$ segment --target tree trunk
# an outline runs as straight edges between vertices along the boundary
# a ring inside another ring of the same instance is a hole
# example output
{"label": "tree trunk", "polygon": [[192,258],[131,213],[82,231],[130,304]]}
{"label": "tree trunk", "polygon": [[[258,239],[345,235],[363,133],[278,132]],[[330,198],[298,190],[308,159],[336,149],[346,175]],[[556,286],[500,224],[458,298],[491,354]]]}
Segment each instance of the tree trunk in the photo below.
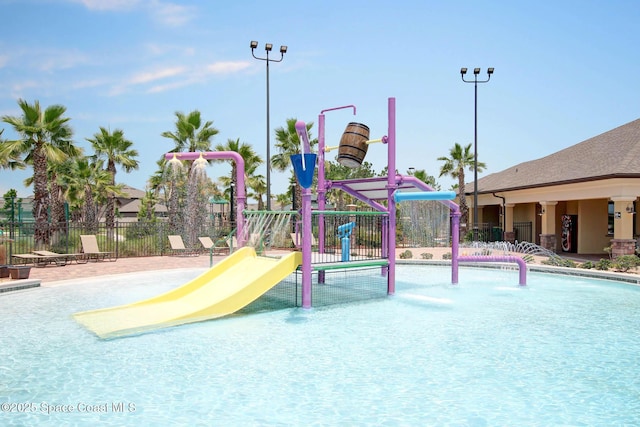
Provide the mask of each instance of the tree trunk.
{"label": "tree trunk", "polygon": [[[107,198],[106,209],[106,213],[105,218],[107,235],[110,239],[114,239],[115,215],[115,198],[114,194],[108,194]],[[111,176],[111,185],[115,185],[115,173],[116,175],[115,165],[112,160],[109,160],[107,169]]]}
{"label": "tree trunk", "polygon": [[53,176],[50,185],[51,205],[50,203],[51,215],[51,243],[55,244],[59,243],[66,233],[67,229],[67,224],[64,207],[64,200],[62,194],[62,190],[58,184],[55,176]]}
{"label": "tree trunk", "polygon": [[85,190],[85,222],[90,233],[95,234],[98,230],[98,225],[96,216],[96,209],[90,187]]}
{"label": "tree trunk", "polygon": [[33,179],[34,190],[33,215],[35,220],[34,241],[34,245],[36,249],[44,249],[49,241],[49,230],[47,206],[49,199],[49,194],[47,190],[47,159],[42,149],[43,143],[37,141],[33,154],[34,181]]}

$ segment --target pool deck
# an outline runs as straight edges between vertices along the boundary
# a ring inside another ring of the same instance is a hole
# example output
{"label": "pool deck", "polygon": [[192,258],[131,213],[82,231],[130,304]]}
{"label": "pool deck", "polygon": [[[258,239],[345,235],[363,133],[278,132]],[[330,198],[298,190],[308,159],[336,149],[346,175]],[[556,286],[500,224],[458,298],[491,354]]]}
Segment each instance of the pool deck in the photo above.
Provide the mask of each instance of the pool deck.
{"label": "pool deck", "polygon": [[[210,254],[202,254],[197,256],[164,256],[121,258],[116,261],[92,261],[85,264],[78,264],[73,262],[63,266],[49,265],[45,267],[32,267],[29,279],[14,280],[7,278],[0,279],[0,293],[25,288],[37,286],[56,286],[65,281],[86,278],[91,278],[136,272],[165,270],[166,269],[185,269],[200,268],[207,269],[210,265]],[[399,254],[408,249],[398,247],[396,258],[400,262],[434,264],[448,263],[442,260],[442,253],[450,251],[450,248],[411,248],[413,255],[412,260],[400,260]],[[623,275],[629,277],[626,281],[640,282],[640,275],[637,271],[628,273],[601,272],[573,268],[568,270],[567,274],[585,275],[609,278]],[[527,265],[530,270],[547,271],[552,268],[535,263]],[[429,261],[422,260],[421,252],[428,252],[433,254],[433,259]],[[596,260],[602,256],[591,257],[586,256],[582,259],[571,258],[577,261]],[[217,263],[225,255],[215,255],[212,263]]]}

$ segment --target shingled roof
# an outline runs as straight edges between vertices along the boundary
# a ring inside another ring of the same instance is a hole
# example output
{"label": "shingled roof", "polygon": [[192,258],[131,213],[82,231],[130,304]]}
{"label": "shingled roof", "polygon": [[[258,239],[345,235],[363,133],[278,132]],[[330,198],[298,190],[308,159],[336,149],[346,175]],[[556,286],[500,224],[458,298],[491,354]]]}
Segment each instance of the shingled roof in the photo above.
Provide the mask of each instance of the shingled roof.
{"label": "shingled roof", "polygon": [[[542,158],[522,163],[497,173],[491,174],[478,180],[478,193],[487,193],[522,189],[614,178],[640,178],[640,118],[619,127]],[[465,189],[467,194],[472,194],[474,185],[470,182]]]}

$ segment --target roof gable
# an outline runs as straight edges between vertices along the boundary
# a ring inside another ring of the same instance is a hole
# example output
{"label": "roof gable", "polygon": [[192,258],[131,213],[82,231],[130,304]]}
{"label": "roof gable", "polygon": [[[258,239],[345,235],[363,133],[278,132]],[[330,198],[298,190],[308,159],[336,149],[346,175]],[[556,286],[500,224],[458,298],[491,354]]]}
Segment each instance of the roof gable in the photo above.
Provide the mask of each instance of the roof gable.
{"label": "roof gable", "polygon": [[[553,185],[563,183],[587,181],[605,178],[618,177],[640,176],[640,119],[631,122],[567,148],[542,158],[522,163],[497,173],[491,174],[478,180],[478,191],[483,193]],[[473,192],[473,182],[467,186],[466,192]]]}

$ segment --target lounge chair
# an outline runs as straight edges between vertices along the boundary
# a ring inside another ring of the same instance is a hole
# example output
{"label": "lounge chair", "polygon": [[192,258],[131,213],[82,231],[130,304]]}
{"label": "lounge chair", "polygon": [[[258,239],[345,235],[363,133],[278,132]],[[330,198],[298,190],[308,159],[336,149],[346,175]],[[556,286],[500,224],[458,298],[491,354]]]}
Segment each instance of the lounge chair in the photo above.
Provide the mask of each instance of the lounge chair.
{"label": "lounge chair", "polygon": [[198,238],[202,245],[205,249],[210,250],[215,247],[213,240],[209,237],[200,237]]}
{"label": "lounge chair", "polygon": [[[294,245],[299,249],[302,245],[302,234],[298,235],[298,233],[290,233],[290,235]],[[311,241],[312,247],[317,247],[318,245],[316,237],[312,234],[311,237]]]}
{"label": "lounge chair", "polygon": [[171,248],[174,255],[181,255],[186,256],[199,255],[197,250],[188,248],[185,245],[181,236],[179,235],[170,235],[168,236]]}
{"label": "lounge chair", "polygon": [[[221,240],[214,242],[210,237],[207,236],[203,237],[198,238],[204,249],[208,250],[211,255],[215,254],[219,254],[224,251],[228,252],[229,246]],[[225,246],[221,246],[222,243]]]}
{"label": "lounge chair", "polygon": [[31,254],[13,254],[12,256],[13,264],[18,265],[22,264],[23,265],[33,264],[36,267],[44,267],[49,264],[54,264],[58,266],[62,266],[66,265],[66,262],[58,257],[45,256],[33,253]]}
{"label": "lounge chair", "polygon": [[117,259],[114,252],[104,251],[100,251],[97,240],[95,235],[80,235],[84,255],[88,261],[92,259],[95,261],[102,260],[116,261]]}
{"label": "lounge chair", "polygon": [[59,259],[65,263],[75,261],[79,264],[83,264],[88,262],[88,258],[87,258],[86,254],[80,253],[58,253],[50,251],[44,250],[34,251],[32,252],[37,255],[49,257],[55,259]]}

